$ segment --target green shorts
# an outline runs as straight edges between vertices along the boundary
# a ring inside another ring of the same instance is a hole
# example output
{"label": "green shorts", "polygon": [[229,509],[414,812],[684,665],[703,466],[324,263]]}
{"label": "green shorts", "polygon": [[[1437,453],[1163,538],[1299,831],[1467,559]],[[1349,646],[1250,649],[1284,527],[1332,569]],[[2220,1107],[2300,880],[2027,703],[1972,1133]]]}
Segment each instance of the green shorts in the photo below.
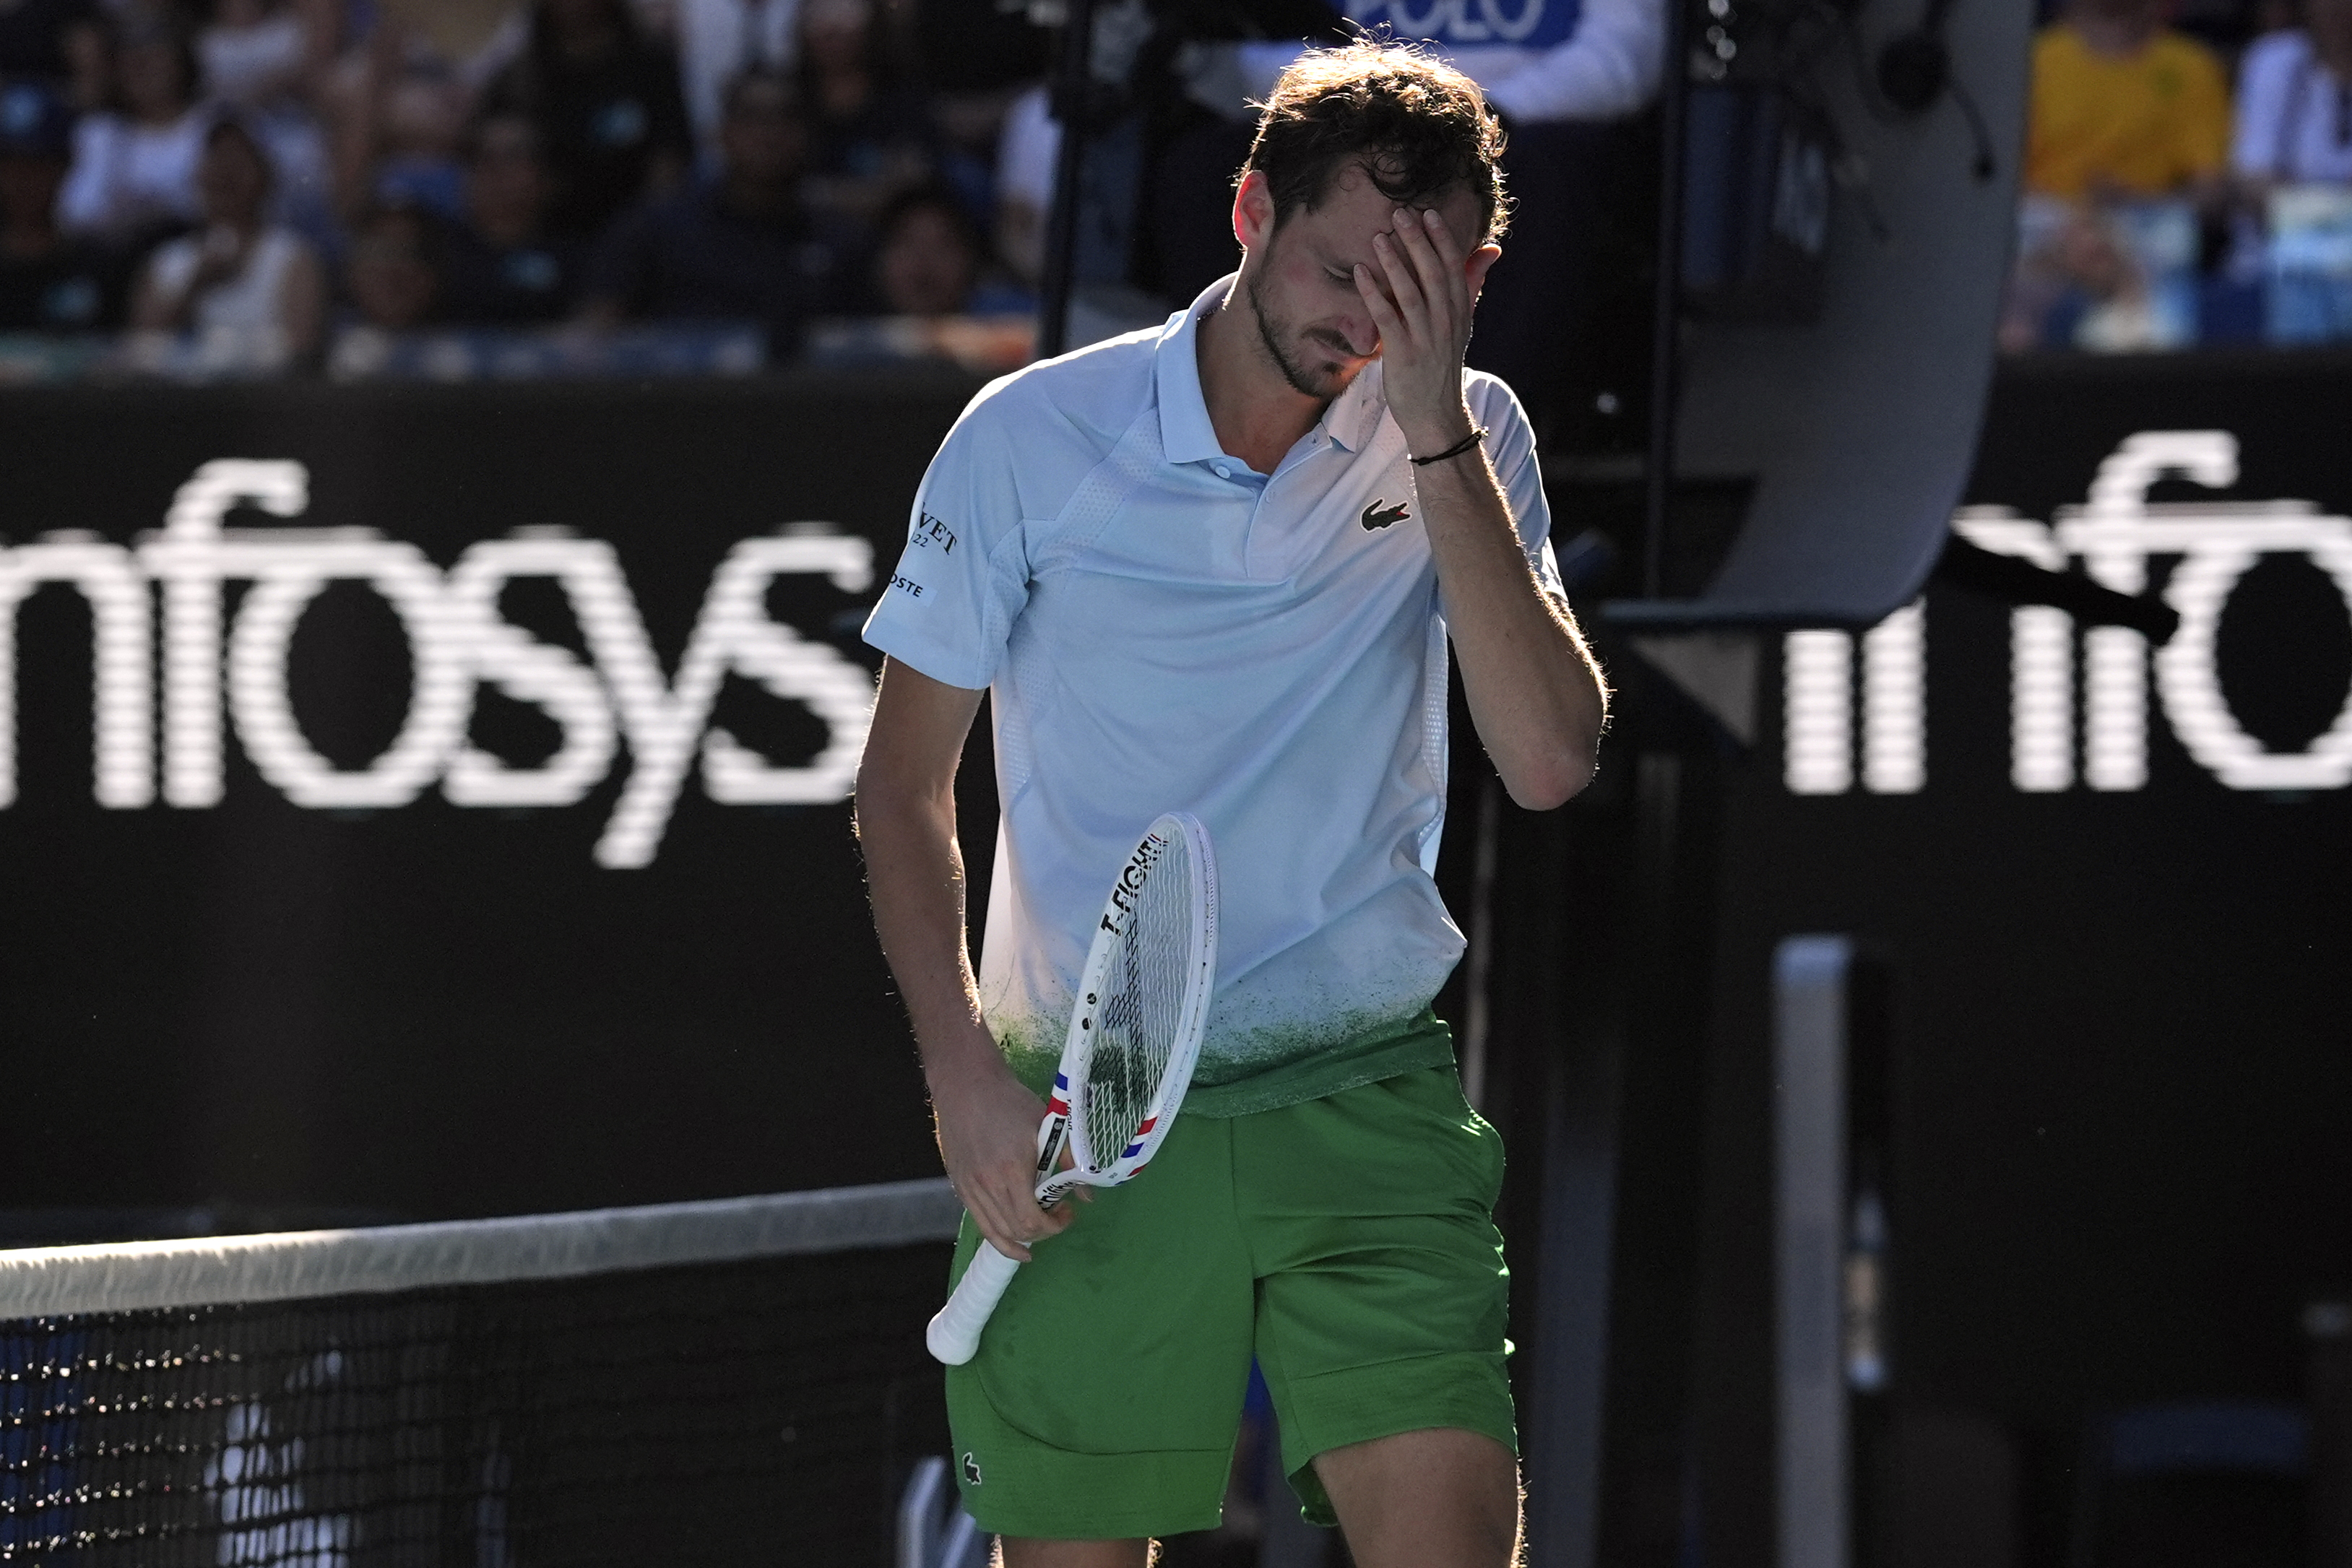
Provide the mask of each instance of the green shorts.
{"label": "green shorts", "polygon": [[[1465,1103],[1454,1068],[1426,1068],[1275,1110],[1226,1119],[1179,1116],[1150,1166],[1127,1186],[1097,1193],[1064,1233],[1040,1243],[998,1307],[972,1362],[946,1375],[950,1415],[964,1506],[985,1530],[1019,1538],[1122,1539],[1210,1529],[1218,1523],[1254,1354],[1273,1396],[1286,1471],[1313,1522],[1335,1521],[1310,1460],[1338,1447],[1412,1430],[1463,1427],[1517,1448],[1505,1364],[1507,1276],[1491,1215],[1504,1169],[1499,1135]],[[959,1274],[980,1240],[966,1218],[952,1272]]]}

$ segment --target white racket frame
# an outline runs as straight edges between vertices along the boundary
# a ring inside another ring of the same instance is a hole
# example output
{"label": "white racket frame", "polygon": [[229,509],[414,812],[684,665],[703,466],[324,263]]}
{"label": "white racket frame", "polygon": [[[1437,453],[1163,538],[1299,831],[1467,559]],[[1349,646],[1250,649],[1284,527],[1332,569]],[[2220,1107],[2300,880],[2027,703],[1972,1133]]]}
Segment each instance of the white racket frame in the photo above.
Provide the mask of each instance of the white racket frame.
{"label": "white racket frame", "polygon": [[[1205,1027],[1216,967],[1218,885],[1211,842],[1203,825],[1189,813],[1170,812],[1156,819],[1130,853],[1103,907],[1087,957],[1047,1111],[1039,1127],[1036,1201],[1049,1210],[1077,1186],[1113,1186],[1131,1178],[1150,1162],[1167,1135],[1190,1084]],[[1177,1037],[1141,1133],[1105,1160],[1093,1146],[1084,1113],[1087,1068],[1091,1057],[1094,1021],[1135,892],[1146,884],[1167,843],[1185,842],[1196,873],[1188,965]],[[986,1322],[1022,1264],[983,1239],[949,1301],[929,1324],[925,1342],[932,1355],[946,1365],[962,1365],[975,1354]],[[1066,1149],[1073,1158],[1068,1169],[1060,1169]]]}

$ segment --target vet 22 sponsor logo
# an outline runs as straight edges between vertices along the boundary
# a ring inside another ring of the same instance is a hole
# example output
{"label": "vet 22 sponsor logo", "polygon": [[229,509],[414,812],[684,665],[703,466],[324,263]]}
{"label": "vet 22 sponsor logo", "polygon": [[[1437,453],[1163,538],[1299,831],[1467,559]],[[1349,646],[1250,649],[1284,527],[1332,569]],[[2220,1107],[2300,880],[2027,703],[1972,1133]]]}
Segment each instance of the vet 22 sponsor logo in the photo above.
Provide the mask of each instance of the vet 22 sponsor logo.
{"label": "vet 22 sponsor logo", "polygon": [[[110,810],[144,810],[160,798],[170,807],[201,810],[221,802],[229,730],[263,779],[296,805],[311,809],[397,809],[433,786],[457,807],[565,807],[578,802],[610,775],[625,739],[629,773],[593,853],[607,868],[642,868],[655,860],[679,793],[698,761],[703,790],[720,804],[826,803],[847,798],[868,727],[875,683],[864,667],[768,615],[767,590],[779,577],[811,573],[845,592],[864,593],[873,581],[871,546],[811,524],[737,543],[715,570],[677,668],[665,674],[612,545],[538,528],[471,544],[445,572],[413,545],[363,528],[227,528],[223,518],[240,505],[291,519],[308,507],[309,472],[292,461],[223,460],[206,463],[177,490],[163,528],[125,546],[72,530],[0,550],[0,809],[16,799],[16,611],[45,582],[72,585],[89,603],[93,635],[94,798]],[[362,768],[337,768],[302,733],[289,695],[289,664],[297,626],[312,600],[335,580],[365,582],[394,611],[407,640],[412,677],[404,720],[388,748]],[[731,674],[806,708],[824,725],[826,743],[805,763],[781,766],[709,722],[723,681]],[[524,768],[476,747],[469,733],[478,689],[486,685],[548,716],[562,737],[551,757]],[[500,617],[499,595],[510,581],[551,579],[570,605],[588,656],[541,640]],[[226,584],[248,584],[229,615]],[[161,653],[153,643],[160,599]]]}

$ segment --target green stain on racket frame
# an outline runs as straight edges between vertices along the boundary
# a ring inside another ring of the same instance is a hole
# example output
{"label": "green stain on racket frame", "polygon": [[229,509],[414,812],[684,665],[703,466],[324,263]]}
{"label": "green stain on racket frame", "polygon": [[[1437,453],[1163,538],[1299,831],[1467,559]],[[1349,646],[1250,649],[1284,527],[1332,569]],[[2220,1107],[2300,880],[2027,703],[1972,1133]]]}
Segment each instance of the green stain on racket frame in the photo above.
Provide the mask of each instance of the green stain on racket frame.
{"label": "green stain on racket frame", "polygon": [[[1149,1164],[1180,1109],[1200,1051],[1214,980],[1217,941],[1217,883],[1210,839],[1197,818],[1173,811],[1158,818],[1139,841],[1114,883],[1093,936],[1039,1138],[1037,1202],[1050,1209],[1077,1186],[1111,1186],[1129,1179]],[[990,1315],[1021,1264],[983,1241],[948,1301],[929,1325],[926,1345],[940,1363],[957,1366],[972,1359]]]}

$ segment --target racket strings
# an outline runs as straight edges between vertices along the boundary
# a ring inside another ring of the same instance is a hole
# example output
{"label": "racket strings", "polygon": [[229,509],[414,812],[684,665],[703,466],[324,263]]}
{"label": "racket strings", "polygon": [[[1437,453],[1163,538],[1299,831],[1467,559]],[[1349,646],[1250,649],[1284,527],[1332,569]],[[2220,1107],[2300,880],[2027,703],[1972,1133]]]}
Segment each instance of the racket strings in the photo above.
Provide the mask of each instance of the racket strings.
{"label": "racket strings", "polygon": [[1087,1151],[1097,1165],[1114,1161],[1134,1142],[1155,1104],[1180,1036],[1192,955],[1192,888],[1196,873],[1181,837],[1171,842],[1143,882],[1105,978],[1108,992],[1099,1001],[1085,1088],[1077,1113],[1085,1118]]}

